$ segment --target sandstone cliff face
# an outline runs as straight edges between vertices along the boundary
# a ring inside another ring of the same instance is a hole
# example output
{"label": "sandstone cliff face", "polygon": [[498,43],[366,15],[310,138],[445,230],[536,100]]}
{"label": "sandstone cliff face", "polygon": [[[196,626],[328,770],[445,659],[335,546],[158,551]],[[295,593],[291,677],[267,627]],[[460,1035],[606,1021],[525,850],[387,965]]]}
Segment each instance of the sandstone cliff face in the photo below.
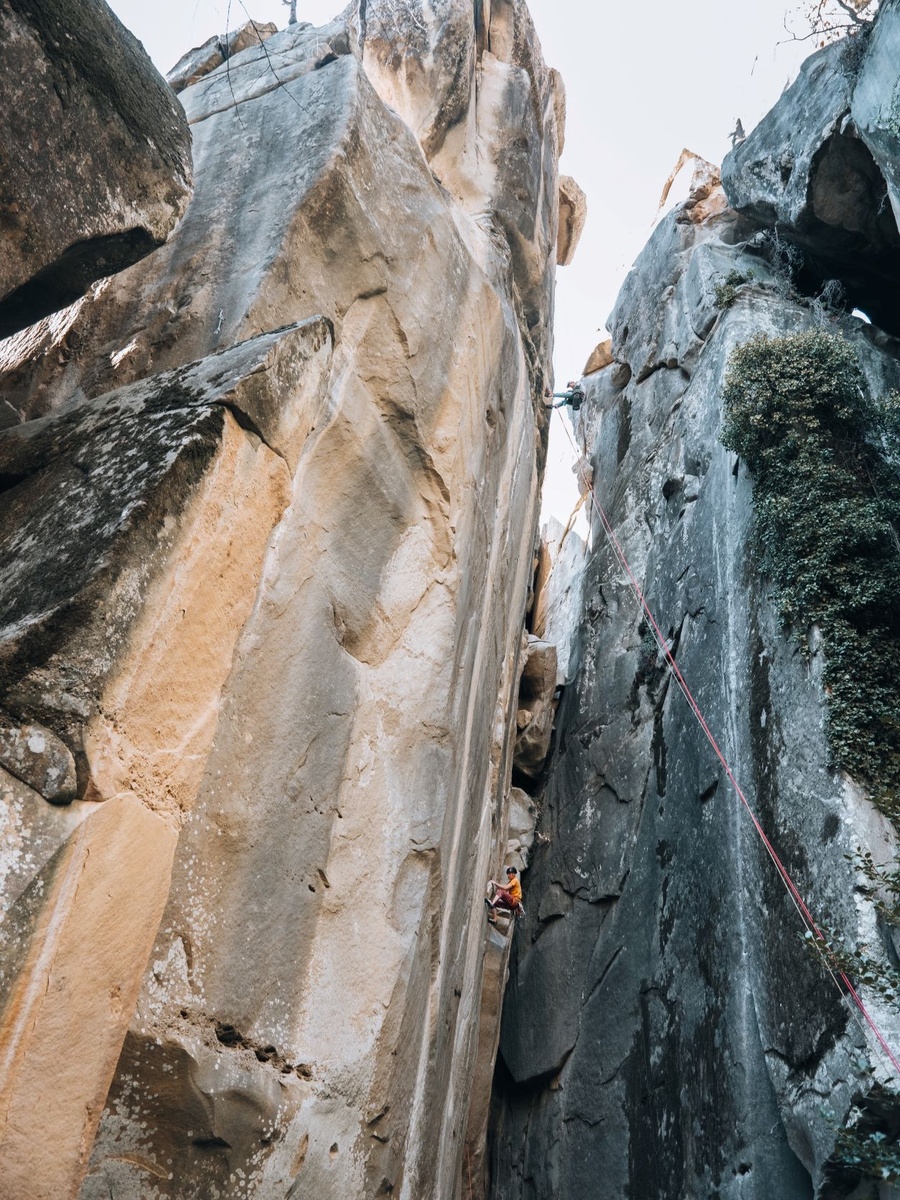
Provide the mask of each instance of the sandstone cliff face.
{"label": "sandstone cliff face", "polygon": [[[735,795],[649,637],[631,590],[595,519],[593,554],[584,570],[571,685],[564,694],[526,895],[528,918],[514,943],[504,1012],[492,1124],[491,1195],[499,1199],[579,1196],[792,1200],[870,1194],[872,1185],[829,1167],[836,1132],[852,1103],[895,1074],[800,944],[802,926]],[[898,86],[897,58],[887,56],[900,24],[898,5],[886,4],[869,41],[815,55],[795,86],[725,165],[727,199],[707,181],[658,227],[624,285],[611,320],[612,346],[586,381],[587,397],[576,430],[593,465],[597,491],[687,680],[766,828],[815,912],[849,934],[877,944],[881,939],[846,856],[862,845],[883,862],[893,856],[894,834],[854,781],[827,770],[821,644],[814,639],[808,665],[781,623],[749,542],[753,486],[745,466],[720,443],[722,384],[729,353],[756,333],[782,334],[822,324],[854,345],[873,395],[884,395],[900,383],[900,346],[893,337],[846,314],[827,314],[797,292],[846,275],[851,302],[895,328],[884,249],[897,239],[894,134],[881,119]],[[872,1010],[895,1047],[900,1040],[897,1013],[867,994]],[[793,243],[806,254],[793,287],[786,286],[783,248]],[[759,230],[777,219],[781,241],[759,240]],[[853,77],[833,73],[839,59]]]}
{"label": "sandstone cliff face", "polygon": [[[196,193],[174,238],[71,315],[68,356],[22,356],[4,383],[25,421],[2,438],[4,528],[0,699],[16,741],[4,762],[6,904],[0,1155],[9,1200],[44,1198],[451,1196],[479,1164],[507,943],[485,944],[481,890],[505,852],[525,609],[531,581],[557,227],[558,80],[545,68],[524,3],[430,6],[368,3],[322,30],[298,25],[240,53],[180,93],[193,134]],[[35,728],[60,751],[78,786],[56,794],[22,752]],[[380,21],[406,50],[401,65],[384,52]],[[35,1103],[44,1115],[41,1139],[32,1137]]]}

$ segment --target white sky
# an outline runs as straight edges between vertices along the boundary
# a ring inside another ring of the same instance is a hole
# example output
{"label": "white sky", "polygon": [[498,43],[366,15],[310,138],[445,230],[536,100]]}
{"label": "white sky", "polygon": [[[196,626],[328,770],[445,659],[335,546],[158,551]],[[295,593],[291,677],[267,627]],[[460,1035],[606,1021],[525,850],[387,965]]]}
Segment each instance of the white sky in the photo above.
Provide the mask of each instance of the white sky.
{"label": "white sky", "polygon": [[[592,346],[605,338],[605,323],[626,272],[648,238],[663,184],[684,146],[719,164],[730,145],[728,136],[739,116],[747,133],[776,100],[814,44],[789,42],[784,22],[798,0],[695,0],[688,6],[660,0],[529,0],[547,62],[562,72],[568,97],[567,140],[560,170],[575,177],[588,195],[588,221],[573,264],[558,271],[555,362],[557,386],[580,374]],[[288,9],[275,0],[112,0],[111,7],[140,39],[163,74],[187,50],[213,35],[246,22],[248,9],[254,19],[286,24]],[[550,508],[564,520],[570,495],[577,496],[569,471],[570,452],[557,431],[548,465]],[[320,25],[342,10],[346,0],[298,0],[298,18]],[[800,20],[788,19],[799,30]]]}

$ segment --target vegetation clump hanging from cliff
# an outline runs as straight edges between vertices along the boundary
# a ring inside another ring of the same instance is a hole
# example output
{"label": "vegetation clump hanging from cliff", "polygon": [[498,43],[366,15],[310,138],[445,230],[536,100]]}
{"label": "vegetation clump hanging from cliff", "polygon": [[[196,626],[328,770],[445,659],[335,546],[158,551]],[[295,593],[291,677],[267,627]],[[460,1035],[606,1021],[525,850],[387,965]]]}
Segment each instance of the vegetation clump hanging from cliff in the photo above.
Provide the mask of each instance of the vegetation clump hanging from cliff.
{"label": "vegetation clump hanging from cliff", "polygon": [[867,785],[881,808],[900,826],[900,719],[897,702],[900,661],[900,398],[874,399],[869,394],[854,349],[843,339],[817,330],[774,338],[758,336],[732,353],[725,385],[723,443],[744,458],[753,474],[756,533],[763,565],[775,584],[780,613],[806,646],[809,627],[818,626],[825,641],[824,679],[829,698],[827,729],[834,764]]}
{"label": "vegetation clump hanging from cliff", "polygon": [[724,309],[731,307],[737,297],[739,288],[754,278],[753,271],[745,274],[740,271],[733,269],[722,279],[716,285],[714,289],[714,297],[717,308]]}

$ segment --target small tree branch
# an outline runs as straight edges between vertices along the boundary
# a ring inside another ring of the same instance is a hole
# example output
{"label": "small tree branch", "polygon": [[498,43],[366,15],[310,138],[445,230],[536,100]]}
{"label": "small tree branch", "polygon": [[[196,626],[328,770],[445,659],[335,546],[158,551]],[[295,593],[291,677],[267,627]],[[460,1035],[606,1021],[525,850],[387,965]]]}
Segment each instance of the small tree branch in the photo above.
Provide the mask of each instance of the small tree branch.
{"label": "small tree branch", "polygon": [[[815,38],[823,38],[823,43],[854,32],[871,24],[873,12],[878,8],[877,0],[807,0],[802,4],[797,4],[783,19],[783,26],[791,41],[800,43]],[[789,26],[789,18],[798,18],[809,31],[804,34],[795,33]]]}
{"label": "small tree branch", "polygon": [[[862,25],[867,23],[866,19],[861,16],[859,11],[847,0],[833,0],[850,18],[854,25]],[[820,4],[820,13],[822,7]]]}

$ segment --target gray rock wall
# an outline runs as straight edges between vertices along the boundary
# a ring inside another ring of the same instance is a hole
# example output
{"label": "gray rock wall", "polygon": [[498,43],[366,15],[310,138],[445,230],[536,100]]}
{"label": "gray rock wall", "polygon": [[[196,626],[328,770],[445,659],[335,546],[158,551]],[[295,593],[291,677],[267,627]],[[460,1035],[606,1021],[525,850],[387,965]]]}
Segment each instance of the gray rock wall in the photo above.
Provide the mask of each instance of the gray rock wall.
{"label": "gray rock wall", "polygon": [[828,279],[837,279],[846,290],[852,306],[859,306],[876,324],[894,334],[899,334],[895,283],[900,264],[900,193],[897,174],[900,152],[900,10],[894,0],[886,0],[874,24],[811,55],[781,101],[725,159],[721,178],[731,205],[803,250],[802,284],[816,290]]}
{"label": "gray rock wall", "polygon": [[[800,1200],[851,1195],[857,1180],[825,1178],[836,1127],[876,1080],[892,1081],[894,1072],[801,943],[803,926],[726,776],[658,654],[632,590],[595,517],[593,554],[584,570],[572,681],[562,699],[525,899],[528,917],[515,937],[504,1009],[491,1131],[491,1196],[498,1200],[652,1197],[668,1200]],[[610,321],[613,361],[590,376],[576,432],[593,467],[597,493],[693,693],[778,852],[819,918],[878,945],[871,907],[860,903],[848,855],[859,845],[890,862],[894,835],[853,781],[827,770],[821,644],[813,633],[808,663],[777,616],[751,545],[752,484],[745,468],[719,441],[723,376],[730,351],[757,333],[782,334],[820,323],[855,346],[873,394],[886,394],[900,380],[900,343],[863,321],[810,304],[762,252],[756,233],[769,217],[762,200],[740,217],[707,182],[658,226],[623,287]],[[735,154],[735,162],[778,156],[765,129],[784,129],[786,138],[827,138],[828,120],[808,129],[794,91]],[[897,1014],[867,994],[867,1001],[895,1047],[900,1041]],[[716,289],[734,272],[739,283],[730,305]],[[771,210],[789,202],[776,176]]]}

